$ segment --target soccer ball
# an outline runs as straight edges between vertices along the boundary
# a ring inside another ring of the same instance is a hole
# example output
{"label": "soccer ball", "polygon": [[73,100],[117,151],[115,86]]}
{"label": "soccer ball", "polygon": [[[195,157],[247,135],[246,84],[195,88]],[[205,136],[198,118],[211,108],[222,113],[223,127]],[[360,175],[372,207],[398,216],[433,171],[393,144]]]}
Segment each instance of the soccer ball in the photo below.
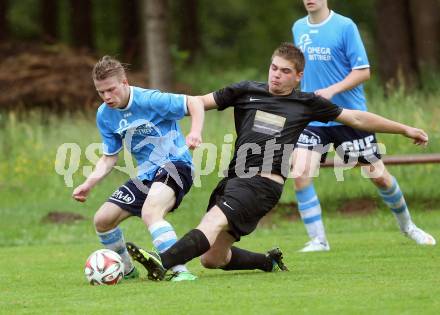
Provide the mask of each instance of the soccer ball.
{"label": "soccer ball", "polygon": [[101,249],[92,253],[88,258],[85,265],[85,275],[89,283],[93,285],[114,285],[120,282],[123,277],[124,271],[124,265],[120,256],[115,252],[111,250],[107,249]]}

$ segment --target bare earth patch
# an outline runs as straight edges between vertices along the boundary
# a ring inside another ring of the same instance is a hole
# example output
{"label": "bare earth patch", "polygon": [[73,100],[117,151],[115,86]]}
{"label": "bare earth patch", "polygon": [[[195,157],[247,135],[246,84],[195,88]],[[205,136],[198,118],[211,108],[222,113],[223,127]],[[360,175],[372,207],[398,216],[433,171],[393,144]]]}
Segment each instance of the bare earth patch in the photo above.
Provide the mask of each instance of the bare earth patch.
{"label": "bare earth patch", "polygon": [[[265,216],[261,219],[258,225],[260,227],[273,227],[277,220],[289,221],[293,222],[301,219],[298,211],[297,202],[280,202]],[[352,216],[363,216],[371,214],[375,212],[377,208],[376,199],[365,197],[357,198],[344,201],[341,206],[336,210],[343,215]]]}
{"label": "bare earth patch", "polygon": [[287,221],[294,221],[299,220],[299,214],[297,204],[296,202],[290,202],[288,203],[284,202],[280,202],[265,216],[259,222],[258,226],[263,227],[269,227],[273,226],[275,220],[279,219]]}
{"label": "bare earth patch", "polygon": [[71,224],[86,219],[85,217],[79,214],[70,212],[66,212],[52,211],[42,218],[41,222],[44,223],[65,224]]}
{"label": "bare earth patch", "polygon": [[364,197],[362,198],[358,198],[352,199],[345,201],[342,205],[338,210],[340,213],[349,216],[361,216],[368,215],[372,213],[377,209],[377,205],[375,200],[371,198]]}

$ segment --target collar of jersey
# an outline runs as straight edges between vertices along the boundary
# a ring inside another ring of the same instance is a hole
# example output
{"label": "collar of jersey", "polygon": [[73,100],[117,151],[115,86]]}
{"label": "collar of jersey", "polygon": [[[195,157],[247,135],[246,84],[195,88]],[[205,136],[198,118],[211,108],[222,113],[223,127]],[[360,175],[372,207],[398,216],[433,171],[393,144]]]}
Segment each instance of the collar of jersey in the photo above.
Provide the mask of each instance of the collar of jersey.
{"label": "collar of jersey", "polygon": [[330,13],[328,17],[323,21],[321,23],[315,24],[310,23],[309,18],[308,16],[307,18],[307,25],[310,27],[319,27],[324,25],[333,17],[334,13],[334,11],[330,10]]}
{"label": "collar of jersey", "polygon": [[116,108],[116,110],[121,111],[125,111],[129,109],[130,109],[131,106],[133,101],[133,88],[134,87],[130,86],[130,95],[128,103],[126,107],[122,108]]}

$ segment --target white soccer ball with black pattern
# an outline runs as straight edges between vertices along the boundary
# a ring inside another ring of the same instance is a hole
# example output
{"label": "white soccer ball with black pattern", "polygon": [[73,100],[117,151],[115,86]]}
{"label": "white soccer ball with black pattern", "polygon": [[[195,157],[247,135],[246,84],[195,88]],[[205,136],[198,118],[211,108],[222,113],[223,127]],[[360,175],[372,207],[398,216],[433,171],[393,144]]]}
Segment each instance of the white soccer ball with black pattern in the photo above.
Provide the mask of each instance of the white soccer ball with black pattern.
{"label": "white soccer ball with black pattern", "polygon": [[123,277],[124,271],[124,265],[120,256],[115,252],[111,250],[107,249],[101,249],[92,253],[88,258],[85,265],[85,275],[89,283],[93,285],[115,285],[120,282]]}

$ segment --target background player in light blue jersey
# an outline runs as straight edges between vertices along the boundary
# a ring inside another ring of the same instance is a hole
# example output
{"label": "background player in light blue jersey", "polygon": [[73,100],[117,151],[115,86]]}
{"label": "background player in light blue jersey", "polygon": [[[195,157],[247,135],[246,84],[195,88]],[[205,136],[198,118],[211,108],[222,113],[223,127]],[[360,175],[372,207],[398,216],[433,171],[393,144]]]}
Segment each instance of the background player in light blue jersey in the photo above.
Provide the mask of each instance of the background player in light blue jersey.
{"label": "background player in light blue jersey", "polygon": [[[412,221],[402,192],[396,180],[386,169],[377,150],[375,134],[361,131],[333,122],[328,123],[312,122],[300,136],[293,157],[295,188],[299,211],[311,241],[300,251],[306,252],[315,251],[325,251],[330,249],[325,233],[320,204],[311,179],[319,167],[320,161],[325,159],[328,146],[332,142],[338,154],[346,161],[356,161],[370,166],[366,170],[367,175],[378,188],[379,194],[395,216],[403,234],[412,239],[418,244],[427,245],[435,245],[435,238],[418,228]],[[309,15],[294,23],[292,30],[295,45],[303,51],[306,60],[304,74],[301,85],[303,91],[317,94],[344,108],[366,111],[367,109],[362,83],[369,79],[370,75],[368,59],[358,29],[352,20],[329,10],[326,0],[302,0]]]}
{"label": "background player in light blue jersey", "polygon": [[[103,155],[98,161],[94,170],[83,183],[73,190],[73,198],[82,203],[86,200],[92,188],[106,176],[116,164],[119,152],[125,147],[132,155],[137,163],[137,174],[116,190],[94,215],[94,225],[100,241],[105,247],[117,252],[122,257],[125,267],[125,278],[137,278],[138,273],[127,251],[122,231],[118,224],[130,216],[140,216],[148,228],[155,247],[161,253],[178,241],[172,225],[163,219],[167,213],[177,208],[192,184],[192,160],[188,148],[194,149],[202,142],[201,135],[204,117],[203,103],[194,97],[169,93],[129,86],[124,67],[120,62],[106,55],[93,68],[93,79],[97,92],[104,102],[97,111],[96,122],[103,141]],[[173,281],[193,280],[197,278],[189,272],[184,265],[173,266]],[[187,114],[192,116],[191,130],[185,140],[176,121],[183,118]]]}

